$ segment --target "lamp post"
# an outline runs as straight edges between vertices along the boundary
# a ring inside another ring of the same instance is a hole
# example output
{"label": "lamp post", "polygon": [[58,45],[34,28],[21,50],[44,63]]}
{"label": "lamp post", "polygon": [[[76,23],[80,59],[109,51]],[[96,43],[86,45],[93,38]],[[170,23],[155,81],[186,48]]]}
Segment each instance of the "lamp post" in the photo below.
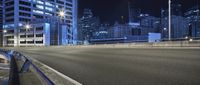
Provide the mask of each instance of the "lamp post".
{"label": "lamp post", "polygon": [[27,31],[32,27],[28,24],[25,25],[25,31],[26,29],[25,33],[26,39],[25,37],[26,47],[27,45]]}
{"label": "lamp post", "polygon": [[169,27],[168,31],[169,31],[168,35],[168,39],[170,42],[171,38],[171,0],[169,0],[168,3],[168,21],[169,19],[168,24],[168,29]]}
{"label": "lamp post", "polygon": [[65,11],[64,10],[60,10],[58,13],[58,45],[60,45],[60,24],[62,24],[62,18],[66,17],[65,16]]}
{"label": "lamp post", "polygon": [[7,41],[5,34],[7,33],[7,30],[5,28],[3,31],[3,45],[4,47]]}

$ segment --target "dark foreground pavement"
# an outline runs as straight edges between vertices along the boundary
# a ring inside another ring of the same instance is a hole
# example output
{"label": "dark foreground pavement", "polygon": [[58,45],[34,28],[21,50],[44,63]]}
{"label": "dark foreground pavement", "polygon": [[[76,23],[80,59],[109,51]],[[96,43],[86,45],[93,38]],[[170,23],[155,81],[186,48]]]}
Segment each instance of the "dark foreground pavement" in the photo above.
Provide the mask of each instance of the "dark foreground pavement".
{"label": "dark foreground pavement", "polygon": [[21,48],[17,50],[27,55],[38,60],[47,65],[76,80],[84,85],[200,85],[200,49],[173,49],[167,48],[168,49],[155,48],[74,48],[58,47],[53,48],[25,48],[27,49]]}

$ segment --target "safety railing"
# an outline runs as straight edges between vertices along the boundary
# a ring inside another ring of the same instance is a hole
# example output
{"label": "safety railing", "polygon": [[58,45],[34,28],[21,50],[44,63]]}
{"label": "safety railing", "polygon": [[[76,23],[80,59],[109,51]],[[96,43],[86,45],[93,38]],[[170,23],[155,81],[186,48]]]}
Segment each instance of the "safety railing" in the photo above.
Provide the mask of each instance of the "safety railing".
{"label": "safety railing", "polygon": [[34,71],[40,76],[38,77],[42,78],[45,82],[45,84],[50,85],[56,85],[41,71],[34,63],[33,65],[32,61],[22,54],[18,52],[14,51],[12,54],[15,59],[21,61],[19,62],[23,62],[22,65],[23,66],[19,69],[20,71],[20,73],[29,72],[30,70],[30,66],[31,67],[34,69],[30,71]]}

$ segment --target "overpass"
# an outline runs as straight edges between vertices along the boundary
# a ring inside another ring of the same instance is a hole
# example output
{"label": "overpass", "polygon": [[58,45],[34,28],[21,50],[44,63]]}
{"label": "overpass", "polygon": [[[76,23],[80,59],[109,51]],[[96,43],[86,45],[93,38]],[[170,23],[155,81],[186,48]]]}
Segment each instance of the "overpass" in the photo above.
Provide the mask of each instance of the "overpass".
{"label": "overpass", "polygon": [[[35,65],[41,69],[42,65],[50,67],[53,70],[79,82],[84,85],[199,85],[200,83],[200,73],[199,75],[200,69],[200,49],[199,42],[165,42],[161,43],[142,43],[120,44],[103,45],[81,46],[65,46],[43,47],[27,47],[5,48],[8,49],[12,49],[24,55],[28,58],[32,60]],[[49,79],[53,76],[49,76],[50,72],[49,74],[45,74]],[[37,66],[37,62],[43,63],[38,65]],[[58,79],[54,77],[55,78],[50,80],[55,80]],[[42,72],[46,73],[43,68]]]}

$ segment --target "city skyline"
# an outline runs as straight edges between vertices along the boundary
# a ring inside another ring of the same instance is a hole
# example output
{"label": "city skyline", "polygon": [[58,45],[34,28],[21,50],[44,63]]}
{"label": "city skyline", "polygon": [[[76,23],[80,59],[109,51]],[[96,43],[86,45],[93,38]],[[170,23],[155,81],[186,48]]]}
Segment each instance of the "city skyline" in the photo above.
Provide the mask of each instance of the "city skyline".
{"label": "city skyline", "polygon": [[[91,9],[94,14],[94,16],[96,16],[100,17],[101,22],[106,23],[114,23],[115,21],[119,21],[121,20],[121,16],[124,16],[126,22],[128,22],[128,2],[129,2],[133,3],[130,5],[133,6],[138,9],[141,9],[142,13],[147,13],[153,16],[160,17],[160,16],[161,9],[167,9],[168,7],[168,0],[147,0],[149,1],[141,0],[108,0],[110,1],[104,0],[95,0],[97,1],[91,0],[80,0],[79,3],[79,17],[81,17],[82,13],[84,8],[88,8]],[[179,1],[182,6],[181,11],[182,9],[182,13],[183,13],[193,6],[198,5],[200,4],[198,0],[179,0]],[[101,10],[104,9],[106,10]]]}

